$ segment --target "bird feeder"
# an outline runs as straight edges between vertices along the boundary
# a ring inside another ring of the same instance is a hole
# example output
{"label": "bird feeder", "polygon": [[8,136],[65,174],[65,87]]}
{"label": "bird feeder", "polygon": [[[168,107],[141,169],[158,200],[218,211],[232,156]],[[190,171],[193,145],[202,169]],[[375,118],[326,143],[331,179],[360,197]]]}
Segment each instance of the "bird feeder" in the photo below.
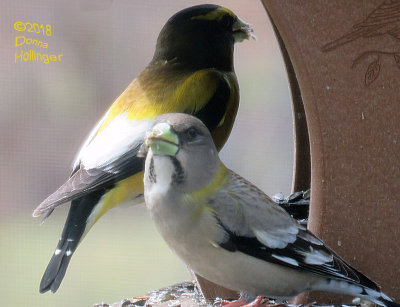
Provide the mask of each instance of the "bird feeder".
{"label": "bird feeder", "polygon": [[[274,28],[286,65],[292,96],[295,131],[295,165],[292,191],[305,190],[311,185],[311,199],[308,228],[350,264],[381,285],[382,289],[396,300],[400,300],[400,98],[400,0],[335,1],[301,0],[284,1],[262,0],[264,6]],[[331,294],[314,293],[299,296],[295,301],[302,304],[314,301],[321,303],[349,303],[352,299]],[[199,278],[199,283],[206,298],[235,298],[236,294]]]}

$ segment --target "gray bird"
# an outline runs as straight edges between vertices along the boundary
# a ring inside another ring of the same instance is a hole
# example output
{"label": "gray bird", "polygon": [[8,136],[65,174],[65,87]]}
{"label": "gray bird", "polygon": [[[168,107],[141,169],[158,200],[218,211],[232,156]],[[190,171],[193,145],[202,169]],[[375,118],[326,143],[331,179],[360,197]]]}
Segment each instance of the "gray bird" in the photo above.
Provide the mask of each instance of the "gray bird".
{"label": "gray bird", "polygon": [[230,306],[237,306],[255,300],[252,306],[260,305],[261,297],[274,298],[283,301],[306,291],[318,290],[354,296],[383,306],[400,307],[390,297],[381,292],[380,287],[373,281],[353,268],[337,255],[319,239],[296,221],[288,213],[254,185],[229,169],[221,162],[209,131],[201,121],[190,115],[176,113],[162,115],[157,118],[146,138],[142,154],[147,153],[144,178],[144,188],[146,205],[159,231],[169,246],[193,271],[207,279],[242,294],[241,299]]}

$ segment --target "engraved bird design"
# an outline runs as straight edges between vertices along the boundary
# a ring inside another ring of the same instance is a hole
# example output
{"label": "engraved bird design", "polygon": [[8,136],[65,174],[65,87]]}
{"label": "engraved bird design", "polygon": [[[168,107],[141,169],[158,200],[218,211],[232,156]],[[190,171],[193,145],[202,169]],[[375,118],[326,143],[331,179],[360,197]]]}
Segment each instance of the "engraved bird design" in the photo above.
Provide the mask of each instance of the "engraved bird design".
{"label": "engraved bird design", "polygon": [[366,19],[360,23],[353,25],[354,30],[347,34],[323,46],[321,50],[325,52],[331,51],[341,46],[351,42],[359,38],[365,38],[388,34],[395,38],[400,40],[400,0],[386,0],[368,15]]}

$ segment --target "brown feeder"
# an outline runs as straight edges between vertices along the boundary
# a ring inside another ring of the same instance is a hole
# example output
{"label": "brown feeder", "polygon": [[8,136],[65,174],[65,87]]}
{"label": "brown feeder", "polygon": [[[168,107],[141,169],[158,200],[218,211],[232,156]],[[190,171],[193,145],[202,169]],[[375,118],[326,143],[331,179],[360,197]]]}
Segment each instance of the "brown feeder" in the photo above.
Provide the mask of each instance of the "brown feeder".
{"label": "brown feeder", "polygon": [[[366,0],[362,1],[334,0],[327,1],[317,0],[261,0],[271,20],[285,61],[292,94],[296,144],[293,191],[308,189],[311,181],[311,202],[308,228],[349,263],[381,285],[384,292],[400,301],[400,0]],[[295,303],[349,303],[352,298],[314,292],[309,295],[300,295]],[[217,297],[235,298],[238,294],[199,278],[200,287],[208,300]]]}

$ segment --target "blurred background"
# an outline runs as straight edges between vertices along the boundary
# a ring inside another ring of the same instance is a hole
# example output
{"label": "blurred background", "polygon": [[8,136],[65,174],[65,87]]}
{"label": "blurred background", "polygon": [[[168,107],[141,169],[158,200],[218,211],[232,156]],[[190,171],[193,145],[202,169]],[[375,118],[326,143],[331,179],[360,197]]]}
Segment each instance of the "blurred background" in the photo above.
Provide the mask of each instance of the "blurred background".
{"label": "blurred background", "polygon": [[[59,207],[43,225],[31,216],[33,209],[68,178],[73,159],[82,142],[93,126],[113,101],[149,62],[152,57],[158,33],[168,18],[179,10],[205,1],[171,0],[86,0],[77,1],[57,0],[2,0],[0,14],[0,247],[0,306],[88,306],[101,301],[110,303],[190,278],[185,265],[171,253],[154,228],[144,206],[116,208],[104,216],[91,230],[72,258],[67,274],[57,293],[38,294],[39,282],[59,239],[70,204]],[[288,194],[291,187],[293,156],[293,128],[288,83],[279,48],[269,21],[259,0],[213,1],[228,7],[243,19],[252,24],[258,39],[235,45],[235,66],[241,90],[241,103],[237,120],[230,138],[221,153],[222,159],[227,166],[249,179],[270,195],[280,192]],[[40,62],[14,63],[14,53],[31,49],[48,54],[63,54],[61,61],[47,64]],[[52,25],[52,37],[13,30],[13,25],[17,21]],[[15,47],[15,37],[20,35],[48,42],[48,49],[32,46]]]}

